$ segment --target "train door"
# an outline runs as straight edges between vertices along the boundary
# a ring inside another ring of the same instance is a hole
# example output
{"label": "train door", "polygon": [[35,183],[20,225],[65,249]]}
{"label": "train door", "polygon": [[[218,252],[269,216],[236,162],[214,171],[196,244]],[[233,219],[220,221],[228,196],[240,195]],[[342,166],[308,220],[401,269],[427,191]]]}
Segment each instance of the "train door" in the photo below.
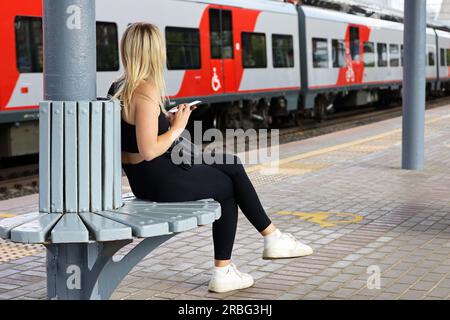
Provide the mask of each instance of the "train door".
{"label": "train door", "polygon": [[349,73],[349,78],[350,82],[357,82],[356,79],[356,70],[354,70],[361,66],[360,65],[361,50],[360,45],[360,32],[359,27],[353,26],[352,25],[349,29],[349,38],[350,54],[348,64],[350,67],[352,71],[351,72],[351,76]]}
{"label": "train door", "polygon": [[210,26],[211,65],[210,67],[211,83],[211,90],[213,94],[232,92],[235,87],[234,53],[233,27],[232,11],[219,8],[209,8]]}
{"label": "train door", "polygon": [[350,25],[347,30],[346,38],[347,46],[346,54],[347,58],[345,72],[341,77],[343,79],[343,83],[350,84],[359,84],[363,82],[364,76],[364,65],[363,60],[364,48],[364,44],[369,41],[369,36],[370,32],[368,27],[362,26]]}

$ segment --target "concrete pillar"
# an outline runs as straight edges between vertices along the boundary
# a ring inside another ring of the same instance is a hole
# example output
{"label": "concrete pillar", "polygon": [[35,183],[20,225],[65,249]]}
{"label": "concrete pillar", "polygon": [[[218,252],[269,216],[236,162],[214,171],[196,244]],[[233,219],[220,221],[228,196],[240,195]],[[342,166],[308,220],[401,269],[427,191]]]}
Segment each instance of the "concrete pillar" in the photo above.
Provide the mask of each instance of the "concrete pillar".
{"label": "concrete pillar", "polygon": [[405,5],[404,48],[405,52],[404,65],[403,100],[403,143],[402,168],[409,170],[422,170],[424,167],[424,138],[425,116],[426,92],[426,67],[425,63],[426,51],[426,0],[406,0]]}
{"label": "concrete pillar", "polygon": [[[43,0],[44,64],[44,99],[48,101],[58,101],[71,102],[96,100],[96,29],[95,0]],[[48,298],[53,299],[87,299],[86,295],[89,291],[85,287],[90,266],[89,248],[97,246],[97,244],[53,244],[48,246],[47,255],[47,282]],[[50,181],[43,181],[51,175],[42,176],[41,166],[47,170],[53,170],[49,167],[45,167],[49,156],[41,150],[47,150],[41,144],[40,165],[40,187],[50,183]],[[62,139],[68,133],[59,128],[52,127],[53,121],[49,123],[48,133],[59,130]],[[41,138],[45,131],[41,120]],[[64,172],[52,172],[62,177]],[[67,157],[67,150],[59,149],[58,152],[64,152]],[[65,109],[62,103],[58,114]],[[49,139],[42,139],[42,141],[49,143]]]}
{"label": "concrete pillar", "polygon": [[96,101],[96,32],[95,9],[95,0],[43,0],[44,57],[44,100],[61,101]]}

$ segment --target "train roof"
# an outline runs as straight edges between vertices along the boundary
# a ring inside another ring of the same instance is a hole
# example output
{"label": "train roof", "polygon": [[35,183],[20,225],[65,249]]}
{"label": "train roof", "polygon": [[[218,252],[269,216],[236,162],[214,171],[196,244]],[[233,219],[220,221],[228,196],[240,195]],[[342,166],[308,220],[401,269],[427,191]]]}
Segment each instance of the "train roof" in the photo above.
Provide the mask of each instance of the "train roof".
{"label": "train roof", "polygon": [[448,38],[450,39],[450,33],[447,31],[436,29],[436,31],[435,29],[436,33],[439,37]]}
{"label": "train roof", "polygon": [[[386,28],[394,30],[403,30],[403,24],[398,22],[355,15],[316,7],[303,5],[301,7],[307,18],[320,19],[329,21],[333,21],[347,23],[351,23],[365,25],[370,26],[376,28]],[[428,28],[428,33],[433,32],[432,28]]]}
{"label": "train roof", "polygon": [[297,14],[296,6],[293,4],[280,1],[268,0],[219,0],[175,0],[178,1],[184,1],[201,3],[230,6],[234,7],[238,7],[257,10],[267,11],[281,13],[295,15]]}

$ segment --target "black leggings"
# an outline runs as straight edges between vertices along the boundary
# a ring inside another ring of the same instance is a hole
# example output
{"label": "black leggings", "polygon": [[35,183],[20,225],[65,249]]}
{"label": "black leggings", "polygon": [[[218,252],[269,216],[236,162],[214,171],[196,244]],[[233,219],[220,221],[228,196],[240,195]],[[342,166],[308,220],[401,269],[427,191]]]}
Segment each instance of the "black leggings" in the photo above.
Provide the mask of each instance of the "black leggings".
{"label": "black leggings", "polygon": [[123,165],[132,190],[136,197],[153,201],[168,202],[188,201],[212,198],[221,203],[221,218],[213,223],[213,237],[215,256],[215,260],[229,260],[231,257],[236,231],[238,216],[238,205],[253,226],[260,232],[270,226],[271,221],[263,208],[256,192],[239,158],[232,155],[223,155],[220,163],[194,165],[190,170],[185,170],[173,164],[170,158],[163,156],[149,162],[143,162],[137,165]]}

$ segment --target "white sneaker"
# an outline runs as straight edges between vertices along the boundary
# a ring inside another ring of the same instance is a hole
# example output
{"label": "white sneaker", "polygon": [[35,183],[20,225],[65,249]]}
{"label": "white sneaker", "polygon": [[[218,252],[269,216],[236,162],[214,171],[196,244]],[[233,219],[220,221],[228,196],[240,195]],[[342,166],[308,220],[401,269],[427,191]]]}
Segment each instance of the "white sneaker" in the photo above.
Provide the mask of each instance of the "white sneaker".
{"label": "white sneaker", "polygon": [[243,273],[237,270],[237,267],[232,263],[226,267],[222,268],[216,268],[209,284],[208,290],[212,292],[219,293],[223,293],[243,289],[250,287],[255,283],[251,275]]}
{"label": "white sneaker", "polygon": [[263,259],[269,260],[270,259],[286,259],[291,258],[302,257],[307,256],[313,254],[313,250],[310,246],[303,244],[296,239],[292,234],[286,233],[280,233],[280,235],[270,239],[270,241],[265,241],[263,256]]}

